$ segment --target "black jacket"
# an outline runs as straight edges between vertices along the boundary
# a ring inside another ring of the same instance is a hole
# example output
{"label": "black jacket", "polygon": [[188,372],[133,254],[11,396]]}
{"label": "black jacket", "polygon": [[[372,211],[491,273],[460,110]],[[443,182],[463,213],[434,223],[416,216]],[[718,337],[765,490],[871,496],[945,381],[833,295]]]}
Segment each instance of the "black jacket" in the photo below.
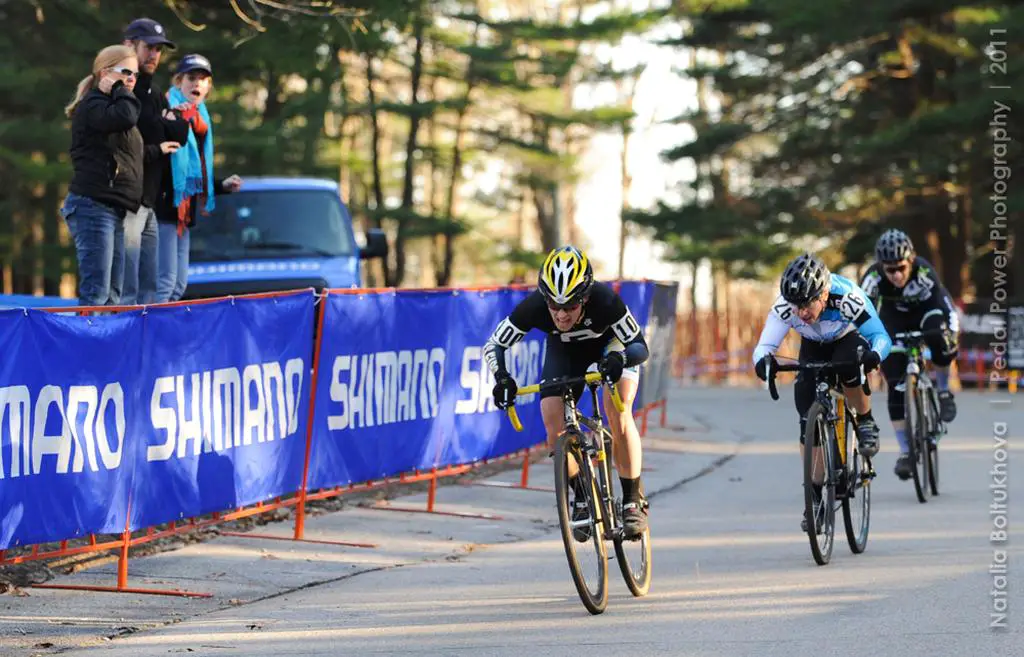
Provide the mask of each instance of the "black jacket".
{"label": "black jacket", "polygon": [[[170,155],[165,155],[168,164],[164,168],[161,186],[154,207],[157,221],[167,223],[177,223],[177,208],[174,203],[173,175],[169,165]],[[187,226],[191,227],[195,225],[199,212],[206,207],[198,208],[194,201],[190,208],[191,212]],[[223,187],[224,178],[215,177],[213,182],[214,194],[216,196],[227,193]],[[197,137],[197,145],[199,149],[203,150],[205,137]],[[180,143],[184,145],[187,138],[187,133]],[[188,124],[185,120],[183,122],[188,130]]]}
{"label": "black jacket", "polygon": [[134,94],[141,104],[138,128],[142,136],[145,146],[144,174],[142,204],[150,208],[154,208],[159,196],[164,176],[169,170],[169,155],[161,153],[160,144],[169,141],[185,144],[188,134],[188,123],[181,119],[170,120],[163,118],[163,113],[169,106],[166,96],[154,85],[152,76],[141,73],[134,90]]}
{"label": "black jacket", "polygon": [[140,102],[119,80],[113,86],[109,96],[95,88],[86,94],[75,110],[72,119],[72,140],[70,152],[74,173],[68,190],[123,211],[137,211],[141,203],[143,180],[143,140],[136,126],[139,117]]}

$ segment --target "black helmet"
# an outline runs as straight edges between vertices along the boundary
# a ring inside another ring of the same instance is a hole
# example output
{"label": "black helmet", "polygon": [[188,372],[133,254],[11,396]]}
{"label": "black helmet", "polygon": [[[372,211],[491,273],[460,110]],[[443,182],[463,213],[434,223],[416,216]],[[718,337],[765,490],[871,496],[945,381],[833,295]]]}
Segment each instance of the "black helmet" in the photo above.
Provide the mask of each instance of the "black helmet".
{"label": "black helmet", "polygon": [[884,263],[900,262],[912,258],[914,251],[913,245],[908,235],[897,229],[891,229],[883,233],[876,243],[875,252],[875,256],[877,261]]}
{"label": "black helmet", "polygon": [[804,253],[793,260],[787,265],[780,282],[780,292],[785,300],[796,305],[801,306],[818,297],[830,284],[830,272],[824,262],[817,257],[809,253]]}

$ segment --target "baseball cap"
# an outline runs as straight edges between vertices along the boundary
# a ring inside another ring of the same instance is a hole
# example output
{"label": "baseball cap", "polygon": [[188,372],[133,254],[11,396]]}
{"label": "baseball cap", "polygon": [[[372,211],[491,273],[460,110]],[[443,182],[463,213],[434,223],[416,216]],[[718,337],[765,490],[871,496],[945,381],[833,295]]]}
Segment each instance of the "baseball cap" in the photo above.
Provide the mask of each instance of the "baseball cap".
{"label": "baseball cap", "polygon": [[201,54],[186,54],[179,63],[175,72],[180,74],[196,70],[201,70],[206,72],[212,76],[212,68],[208,59]]}
{"label": "baseball cap", "polygon": [[124,39],[129,40],[139,40],[151,45],[155,45],[159,44],[168,46],[171,50],[176,49],[176,45],[166,37],[166,31],[161,24],[149,18],[140,18],[133,21],[125,28],[124,35]]}

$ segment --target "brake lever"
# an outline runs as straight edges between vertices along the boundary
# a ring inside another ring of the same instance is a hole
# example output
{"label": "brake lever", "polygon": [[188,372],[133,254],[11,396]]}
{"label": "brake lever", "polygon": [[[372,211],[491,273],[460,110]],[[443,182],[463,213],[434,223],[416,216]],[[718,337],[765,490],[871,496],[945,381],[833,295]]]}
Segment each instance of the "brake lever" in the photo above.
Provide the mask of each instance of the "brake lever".
{"label": "brake lever", "polygon": [[776,369],[772,366],[776,362],[774,358],[769,358],[766,366],[769,391],[772,399],[777,401],[779,397],[775,381]]}

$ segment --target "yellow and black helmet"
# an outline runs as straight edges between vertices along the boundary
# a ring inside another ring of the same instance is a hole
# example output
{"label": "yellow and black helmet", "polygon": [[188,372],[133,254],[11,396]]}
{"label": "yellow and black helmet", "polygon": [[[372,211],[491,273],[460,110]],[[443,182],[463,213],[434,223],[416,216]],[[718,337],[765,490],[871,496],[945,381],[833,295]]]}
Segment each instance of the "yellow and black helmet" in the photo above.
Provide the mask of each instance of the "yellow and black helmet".
{"label": "yellow and black helmet", "polygon": [[590,291],[594,281],[593,270],[589,260],[582,251],[572,246],[562,246],[550,252],[540,270],[538,280],[538,288],[551,307],[570,307],[582,302]]}

